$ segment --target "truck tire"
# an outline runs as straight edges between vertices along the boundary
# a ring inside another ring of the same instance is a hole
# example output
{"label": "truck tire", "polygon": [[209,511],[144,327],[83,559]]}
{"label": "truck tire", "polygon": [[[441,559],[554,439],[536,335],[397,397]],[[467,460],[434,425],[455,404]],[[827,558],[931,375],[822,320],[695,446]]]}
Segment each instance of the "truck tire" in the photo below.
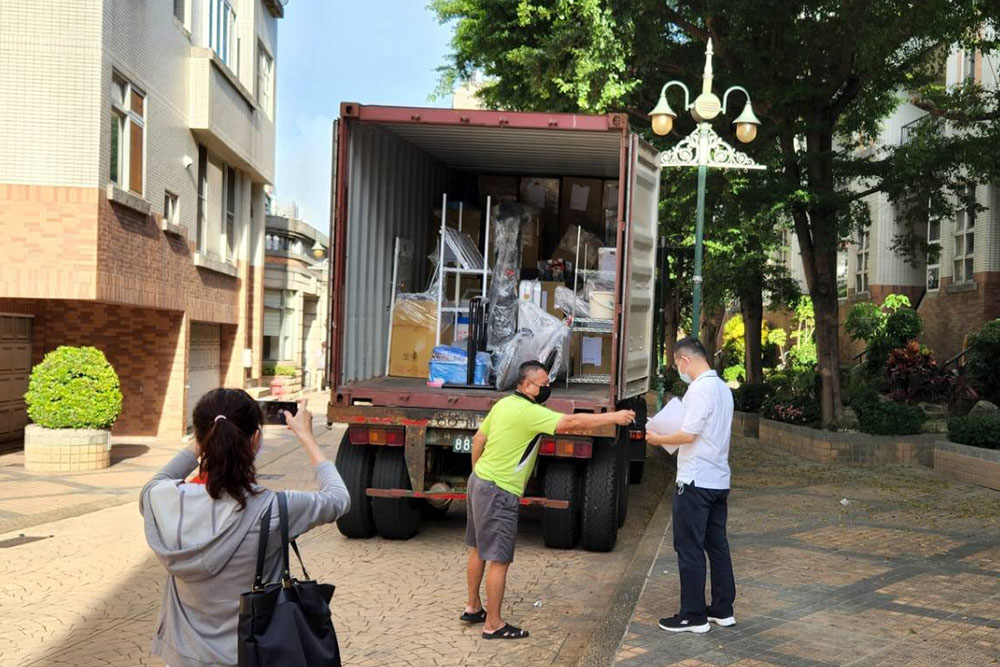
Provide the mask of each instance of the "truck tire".
{"label": "truck tire", "polygon": [[[413,536],[419,527],[421,519],[420,507],[417,500],[410,498],[384,498],[372,497],[371,502],[374,521],[377,532],[382,538],[405,540]],[[372,487],[380,489],[411,489],[410,478],[405,464],[404,451],[400,449],[384,446],[378,448],[375,458],[372,480]]]}
{"label": "truck tire", "polygon": [[624,526],[627,516],[629,496],[630,450],[631,441],[629,431],[623,427],[619,432],[619,436],[615,444],[615,454],[618,490],[617,505],[617,527]]}
{"label": "truck tire", "polygon": [[643,478],[645,461],[630,461],[629,474],[629,482],[634,485],[640,484]]}
{"label": "truck tire", "polygon": [[349,493],[351,505],[349,512],[337,520],[337,527],[344,536],[351,538],[368,538],[374,536],[376,531],[372,513],[371,498],[364,493],[371,485],[374,460],[374,452],[370,446],[362,445],[350,445],[346,432],[337,451],[336,466],[344,481]]}
{"label": "truck tire", "polygon": [[550,548],[569,549],[576,545],[579,535],[579,506],[580,502],[579,485],[580,476],[578,467],[573,460],[552,459],[545,467],[544,494],[547,499],[568,500],[570,504],[568,509],[543,508],[542,532],[545,545]]}
{"label": "truck tire", "polygon": [[585,550],[604,552],[610,551],[614,548],[617,538],[618,473],[616,463],[617,450],[612,439],[595,440],[594,454],[586,466],[583,477],[581,529],[582,546]]}

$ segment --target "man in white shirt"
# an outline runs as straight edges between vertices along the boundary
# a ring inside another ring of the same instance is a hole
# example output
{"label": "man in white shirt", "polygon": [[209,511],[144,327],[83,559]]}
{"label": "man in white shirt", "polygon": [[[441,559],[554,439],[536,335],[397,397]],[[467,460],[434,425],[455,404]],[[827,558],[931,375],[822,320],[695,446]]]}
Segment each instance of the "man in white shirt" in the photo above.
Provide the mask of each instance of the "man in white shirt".
{"label": "man in white shirt", "polygon": [[[647,442],[654,445],[679,446],[677,465],[677,487],[673,501],[673,518],[674,548],[677,553],[681,588],[681,609],[678,615],[660,620],[659,625],[665,631],[704,633],[710,631],[712,622],[722,626],[734,626],[735,583],[726,530],[730,472],[728,460],[733,409],[732,392],[709,366],[705,350],[698,338],[686,337],[674,346],[674,362],[682,380],[690,385],[682,399],[685,415],[681,429],[671,434],[647,433]],[[704,594],[706,573],[705,553],[710,561],[712,603],[707,607]]]}

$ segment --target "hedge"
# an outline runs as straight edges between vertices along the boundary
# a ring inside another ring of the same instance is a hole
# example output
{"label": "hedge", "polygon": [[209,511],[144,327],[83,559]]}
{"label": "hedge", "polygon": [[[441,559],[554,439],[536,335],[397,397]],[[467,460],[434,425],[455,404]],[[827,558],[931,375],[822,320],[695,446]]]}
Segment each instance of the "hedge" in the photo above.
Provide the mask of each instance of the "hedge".
{"label": "hedge", "polygon": [[948,423],[948,434],[950,441],[971,446],[992,449],[1000,449],[1000,415],[969,415],[951,418]]}
{"label": "hedge", "polygon": [[45,356],[42,362],[34,367],[30,376],[28,390],[24,397],[28,407],[28,415],[35,424],[49,429],[106,429],[111,427],[121,413],[123,399],[118,376],[102,352],[94,347],[77,347],[61,346]]}

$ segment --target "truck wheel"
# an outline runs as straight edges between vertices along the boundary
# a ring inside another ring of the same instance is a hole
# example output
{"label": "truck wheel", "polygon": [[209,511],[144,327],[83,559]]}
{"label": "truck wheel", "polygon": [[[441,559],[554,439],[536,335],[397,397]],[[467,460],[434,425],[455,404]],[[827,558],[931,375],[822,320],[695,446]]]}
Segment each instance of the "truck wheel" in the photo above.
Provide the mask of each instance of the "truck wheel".
{"label": "truck wheel", "polygon": [[624,525],[627,515],[629,495],[630,441],[628,429],[620,429],[620,433],[615,446],[615,455],[618,491],[617,502],[617,524],[619,528]]}
{"label": "truck wheel", "polygon": [[581,526],[582,546],[587,550],[604,552],[612,550],[616,544],[617,534],[618,476],[616,456],[617,452],[613,440],[603,439],[595,441],[594,454],[585,469],[583,482],[582,513]]}
{"label": "truck wheel", "polygon": [[372,512],[371,498],[364,493],[371,485],[374,460],[374,452],[370,446],[349,444],[346,432],[337,451],[336,466],[342,477],[349,492],[351,507],[348,513],[337,520],[337,527],[344,536],[351,538],[368,538],[376,533]]}
{"label": "truck wheel", "polygon": [[636,485],[640,484],[643,478],[645,461],[631,461],[629,471],[629,480],[631,484]]}
{"label": "truck wheel", "polygon": [[545,545],[550,548],[569,549],[575,546],[579,535],[579,470],[573,461],[555,459],[548,462],[545,470],[544,487],[544,494],[547,499],[567,500],[571,503],[568,509],[543,508],[542,531]]}
{"label": "truck wheel", "polygon": [[[411,498],[385,498],[373,497],[371,503],[375,526],[379,535],[387,539],[408,539],[415,534],[420,524],[421,516],[418,501]],[[372,479],[372,487],[380,489],[412,489],[402,449],[380,447],[376,453]]]}

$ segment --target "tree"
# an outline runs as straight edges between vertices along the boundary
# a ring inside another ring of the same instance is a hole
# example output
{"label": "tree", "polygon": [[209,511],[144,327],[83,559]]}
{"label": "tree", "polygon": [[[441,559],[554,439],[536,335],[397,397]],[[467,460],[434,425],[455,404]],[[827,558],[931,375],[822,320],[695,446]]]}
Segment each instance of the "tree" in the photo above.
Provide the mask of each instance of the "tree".
{"label": "tree", "polygon": [[[502,108],[595,111],[626,108],[640,127],[646,127],[645,113],[654,106],[663,82],[674,77],[695,85],[701,73],[705,41],[714,40],[719,91],[736,82],[752,91],[755,109],[765,124],[756,143],[747,149],[781,176],[771,185],[770,200],[789,216],[799,243],[808,289],[815,308],[823,425],[835,423],[841,415],[838,337],[837,250],[851,232],[869,222],[864,197],[887,187],[900,193],[906,186],[892,171],[899,165],[894,153],[869,156],[855,150],[877,137],[881,123],[903,99],[899,91],[925,89],[937,80],[935,65],[949,44],[982,42],[979,29],[995,12],[991,0],[839,0],[789,0],[778,4],[765,0],[592,0],[433,0],[431,4],[442,20],[456,20],[453,56],[444,71],[444,82],[482,71],[489,79],[481,94],[489,104]],[[933,141],[925,158],[930,163],[947,163]],[[678,138],[691,130],[690,121],[676,123]],[[867,189],[856,187],[863,174]]]}

